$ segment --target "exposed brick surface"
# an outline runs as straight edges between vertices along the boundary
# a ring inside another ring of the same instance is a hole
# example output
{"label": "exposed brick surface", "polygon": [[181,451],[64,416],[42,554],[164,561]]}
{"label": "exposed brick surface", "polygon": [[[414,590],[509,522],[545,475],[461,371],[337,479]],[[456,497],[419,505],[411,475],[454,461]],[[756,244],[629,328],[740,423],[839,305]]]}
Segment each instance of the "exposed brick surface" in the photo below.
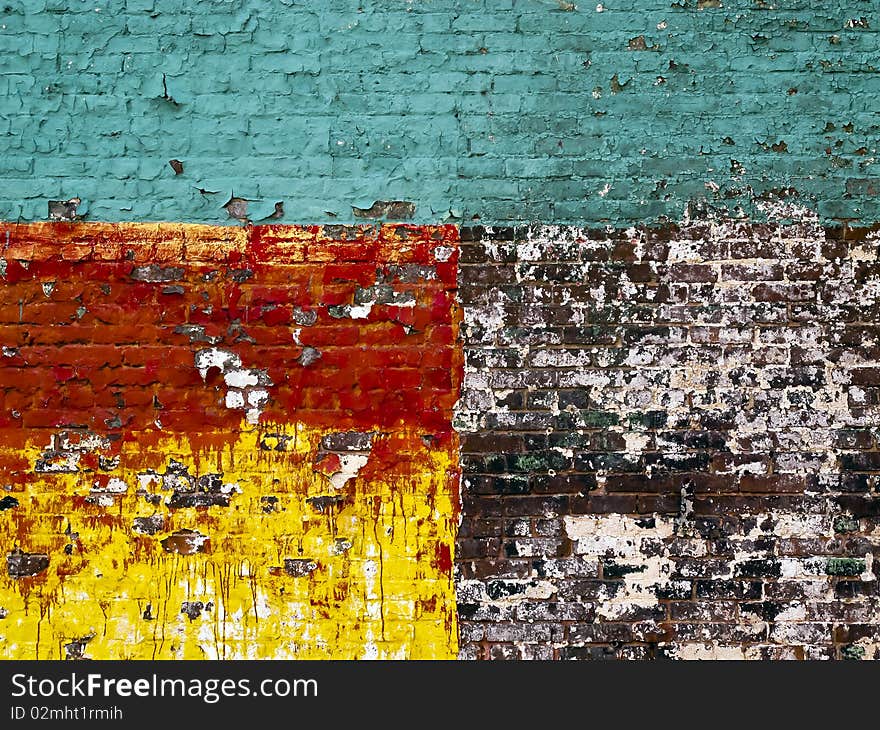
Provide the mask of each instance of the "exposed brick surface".
{"label": "exposed brick surface", "polygon": [[463,230],[460,277],[466,374],[456,422],[463,435],[464,507],[457,554],[461,655],[467,658],[877,658],[880,614],[876,559],[880,552],[878,472],[880,266],[876,231],[824,228],[808,217],[796,224],[705,223],[675,227],[592,230],[558,227]]}

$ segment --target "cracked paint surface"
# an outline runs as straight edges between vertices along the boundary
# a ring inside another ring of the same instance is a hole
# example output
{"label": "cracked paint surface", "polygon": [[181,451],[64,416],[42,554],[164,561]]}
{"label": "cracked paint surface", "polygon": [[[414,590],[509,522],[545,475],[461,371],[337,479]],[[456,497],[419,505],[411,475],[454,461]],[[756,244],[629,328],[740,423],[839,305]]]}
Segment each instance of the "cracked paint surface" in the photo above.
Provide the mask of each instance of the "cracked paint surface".
{"label": "cracked paint surface", "polygon": [[[455,301],[457,232],[450,227],[261,227],[235,230],[183,225],[34,224],[7,227],[0,306],[3,345],[0,423],[0,543],[5,547],[6,569],[0,576],[0,654],[7,658],[443,658],[458,651],[451,555],[459,511],[457,437],[450,424],[460,365]],[[361,319],[329,312],[356,302],[371,307]],[[374,298],[361,293],[381,280],[386,288]]]}
{"label": "cracked paint surface", "polygon": [[793,197],[817,210],[824,220],[873,221],[878,200],[877,42],[880,10],[871,0],[826,0],[816,3],[763,0],[641,0],[634,2],[400,0],[336,0],[331,4],[283,2],[283,10],[258,0],[224,0],[223,5],[150,0],[111,9],[71,0],[7,0],[0,25],[5,83],[0,86],[7,151],[0,159],[0,218],[12,220],[70,219],[207,222],[407,220],[503,223],[547,222],[622,226],[678,219],[684,206],[755,219],[762,200]]}

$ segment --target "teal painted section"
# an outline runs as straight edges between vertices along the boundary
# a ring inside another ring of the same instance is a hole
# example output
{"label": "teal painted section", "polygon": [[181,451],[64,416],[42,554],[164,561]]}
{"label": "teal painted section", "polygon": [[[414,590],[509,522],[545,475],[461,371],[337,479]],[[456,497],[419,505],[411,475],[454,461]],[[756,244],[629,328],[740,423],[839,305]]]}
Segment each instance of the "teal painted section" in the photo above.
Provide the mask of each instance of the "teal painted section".
{"label": "teal painted section", "polygon": [[[600,13],[593,3],[546,0],[219,1],[149,0],[0,0],[0,219],[44,219],[49,199],[80,197],[89,220],[228,221],[223,205],[232,193],[252,200],[249,216],[256,221],[284,200],[286,221],[351,221],[351,206],[368,207],[376,200],[407,200],[416,204],[415,220],[501,223],[537,220],[583,224],[645,222],[663,216],[680,221],[689,202],[695,216],[708,206],[757,215],[756,196],[788,188],[825,219],[877,220],[880,83],[877,3],[864,0],[723,0],[641,0],[608,0]],[[176,176],[167,161],[181,159],[184,173]]]}

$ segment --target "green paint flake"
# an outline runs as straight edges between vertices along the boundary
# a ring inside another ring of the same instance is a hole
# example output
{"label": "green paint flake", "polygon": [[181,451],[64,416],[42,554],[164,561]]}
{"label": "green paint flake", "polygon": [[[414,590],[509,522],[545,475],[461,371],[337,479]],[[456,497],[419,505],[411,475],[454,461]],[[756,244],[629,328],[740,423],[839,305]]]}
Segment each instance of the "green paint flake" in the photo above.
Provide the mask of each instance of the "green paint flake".
{"label": "green paint flake", "polygon": [[529,454],[517,457],[514,465],[517,470],[525,472],[529,472],[546,470],[548,468],[546,460]]}
{"label": "green paint flake", "polygon": [[579,413],[580,419],[584,427],[603,427],[617,425],[619,422],[619,415],[610,412],[587,410],[581,410]]}
{"label": "green paint flake", "polygon": [[833,523],[833,530],[837,533],[855,532],[859,530],[859,521],[853,517],[845,516],[837,516]]}
{"label": "green paint flake", "polygon": [[858,558],[829,558],[826,563],[825,570],[826,574],[832,576],[852,577],[860,575],[866,570],[866,564],[864,559]]}
{"label": "green paint flake", "polygon": [[641,427],[651,429],[663,428],[666,424],[667,418],[667,413],[660,411],[651,411],[643,413],[631,413],[627,415],[627,420],[632,427]]}
{"label": "green paint flake", "polygon": [[865,658],[866,651],[864,647],[856,645],[850,645],[842,648],[841,653],[842,658],[848,660],[861,660]]}

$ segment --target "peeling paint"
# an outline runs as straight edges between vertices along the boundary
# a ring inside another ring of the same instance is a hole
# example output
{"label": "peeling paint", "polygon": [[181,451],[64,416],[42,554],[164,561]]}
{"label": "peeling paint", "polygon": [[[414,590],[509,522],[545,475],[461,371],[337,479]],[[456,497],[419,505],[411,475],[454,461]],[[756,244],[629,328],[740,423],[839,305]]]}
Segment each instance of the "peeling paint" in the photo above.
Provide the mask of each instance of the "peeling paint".
{"label": "peeling paint", "polygon": [[[12,225],[0,317],[4,330],[3,382],[18,382],[0,398],[0,542],[6,546],[7,570],[0,577],[0,653],[11,658],[446,658],[458,653],[452,557],[459,508],[458,439],[450,424],[458,383],[456,280],[457,233],[452,227],[365,226],[334,233],[318,227],[258,226],[232,229],[174,225]],[[327,308],[359,298],[374,302],[367,320],[330,318]],[[400,309],[410,310],[413,332],[402,341]],[[439,247],[452,249],[442,262],[432,252]],[[357,293],[393,281],[368,296]]]}
{"label": "peeling paint", "polygon": [[[458,544],[458,591],[462,638],[462,658],[841,658],[854,644],[846,626],[880,626],[880,606],[876,599],[875,459],[878,367],[874,327],[867,323],[878,303],[876,231],[825,228],[818,214],[797,201],[760,201],[767,224],[712,216],[662,228],[597,229],[551,226],[463,231],[461,278],[464,310],[465,378],[455,421],[462,434],[464,514]],[[488,585],[548,581],[545,598],[519,599],[513,612],[488,593]],[[535,626],[549,641],[529,637]]]}

